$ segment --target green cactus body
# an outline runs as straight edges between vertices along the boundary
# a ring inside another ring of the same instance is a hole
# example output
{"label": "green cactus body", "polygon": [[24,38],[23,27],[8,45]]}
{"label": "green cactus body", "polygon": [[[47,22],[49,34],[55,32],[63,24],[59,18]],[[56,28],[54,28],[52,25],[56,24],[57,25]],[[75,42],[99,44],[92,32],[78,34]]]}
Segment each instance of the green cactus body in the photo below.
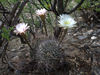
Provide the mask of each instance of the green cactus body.
{"label": "green cactus body", "polygon": [[48,70],[55,69],[59,66],[60,62],[61,57],[62,59],[62,55],[63,55],[60,47],[58,47],[57,42],[54,40],[46,40],[41,43],[40,44],[38,47],[37,54],[36,55],[38,60],[38,64],[39,68],[47,69]]}

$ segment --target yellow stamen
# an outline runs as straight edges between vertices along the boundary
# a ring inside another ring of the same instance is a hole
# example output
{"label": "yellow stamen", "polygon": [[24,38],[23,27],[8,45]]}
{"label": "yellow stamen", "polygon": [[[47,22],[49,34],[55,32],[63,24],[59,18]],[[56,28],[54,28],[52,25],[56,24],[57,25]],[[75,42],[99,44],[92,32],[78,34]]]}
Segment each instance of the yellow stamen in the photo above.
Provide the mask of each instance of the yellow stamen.
{"label": "yellow stamen", "polygon": [[69,21],[65,21],[64,24],[66,24],[66,25],[70,23]]}

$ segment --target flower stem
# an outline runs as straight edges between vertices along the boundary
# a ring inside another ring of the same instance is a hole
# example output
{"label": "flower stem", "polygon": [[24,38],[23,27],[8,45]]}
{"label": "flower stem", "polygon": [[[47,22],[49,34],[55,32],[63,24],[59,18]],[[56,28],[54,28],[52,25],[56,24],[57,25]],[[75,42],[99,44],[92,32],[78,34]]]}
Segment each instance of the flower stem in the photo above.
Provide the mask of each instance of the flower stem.
{"label": "flower stem", "polygon": [[65,28],[64,33],[61,39],[58,44],[58,47],[60,43],[61,43],[65,36],[67,32],[67,28],[66,30]]}
{"label": "flower stem", "polygon": [[45,15],[42,15],[40,16],[43,22],[45,31],[46,32],[46,36],[48,36],[47,31],[47,29],[45,23]]}
{"label": "flower stem", "polygon": [[30,48],[32,51],[33,49],[29,43],[26,38],[26,35],[23,33],[21,34],[22,36],[23,37]]}
{"label": "flower stem", "polygon": [[59,41],[61,37],[63,32],[63,31],[62,27],[59,35],[58,39]]}

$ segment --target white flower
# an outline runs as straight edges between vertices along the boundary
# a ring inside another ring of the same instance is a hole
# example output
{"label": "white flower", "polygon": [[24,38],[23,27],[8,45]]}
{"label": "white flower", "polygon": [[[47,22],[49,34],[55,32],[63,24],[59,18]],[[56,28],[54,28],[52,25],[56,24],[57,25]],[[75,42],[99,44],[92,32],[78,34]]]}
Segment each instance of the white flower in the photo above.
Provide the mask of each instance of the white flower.
{"label": "white flower", "polygon": [[43,15],[45,15],[47,11],[47,10],[43,8],[44,9],[36,10],[36,14],[40,16]]}
{"label": "white flower", "polygon": [[20,23],[16,25],[16,30],[14,30],[14,33],[16,33],[16,35],[23,33],[25,33],[25,31],[30,27],[26,25],[28,24],[22,23]]}
{"label": "white flower", "polygon": [[75,24],[76,24],[75,20],[69,15],[63,14],[61,15],[60,15],[59,19],[60,17],[60,21],[57,21],[60,23],[59,26],[65,28],[63,29],[75,27],[74,23]]}

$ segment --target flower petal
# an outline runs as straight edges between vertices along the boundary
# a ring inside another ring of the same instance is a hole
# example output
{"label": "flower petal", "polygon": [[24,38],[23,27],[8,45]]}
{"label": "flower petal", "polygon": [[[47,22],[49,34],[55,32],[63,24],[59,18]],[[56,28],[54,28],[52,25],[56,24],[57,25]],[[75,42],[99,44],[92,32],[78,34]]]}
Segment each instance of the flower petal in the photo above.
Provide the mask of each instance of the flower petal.
{"label": "flower petal", "polygon": [[46,14],[47,10],[43,8],[44,9],[36,10],[36,14],[40,16]]}
{"label": "flower petal", "polygon": [[74,23],[75,24],[76,24],[75,20],[69,15],[63,14],[59,16],[60,20],[58,22],[61,24],[58,26],[65,28],[63,29],[75,27]]}
{"label": "flower petal", "polygon": [[31,26],[26,26],[28,25],[24,23],[20,23],[16,25],[16,30],[14,30],[14,34],[15,32],[17,36],[17,34],[25,33],[25,31]]}

